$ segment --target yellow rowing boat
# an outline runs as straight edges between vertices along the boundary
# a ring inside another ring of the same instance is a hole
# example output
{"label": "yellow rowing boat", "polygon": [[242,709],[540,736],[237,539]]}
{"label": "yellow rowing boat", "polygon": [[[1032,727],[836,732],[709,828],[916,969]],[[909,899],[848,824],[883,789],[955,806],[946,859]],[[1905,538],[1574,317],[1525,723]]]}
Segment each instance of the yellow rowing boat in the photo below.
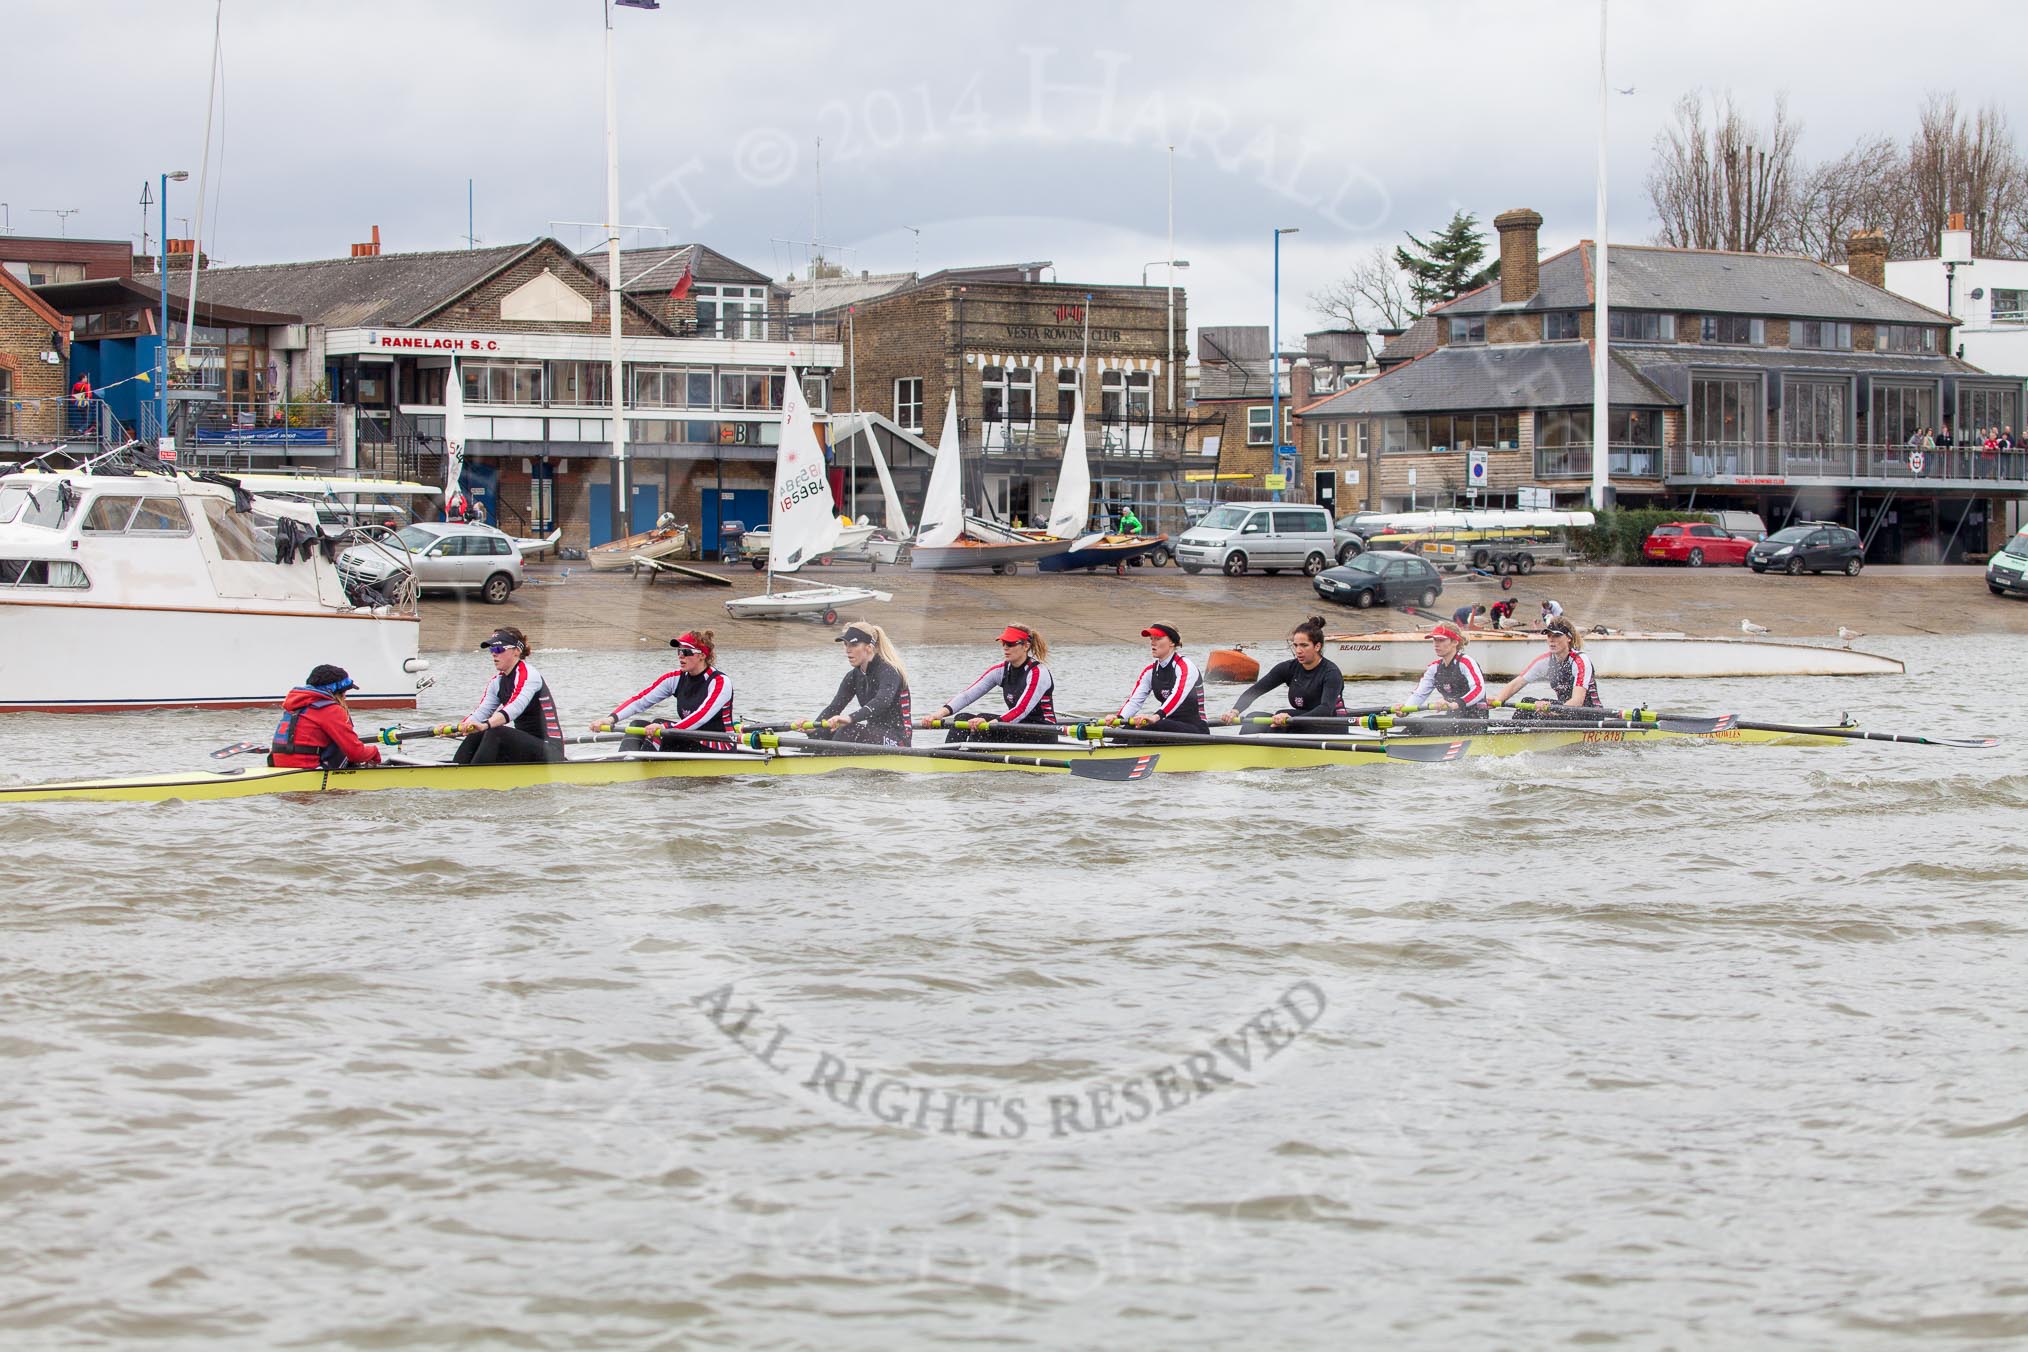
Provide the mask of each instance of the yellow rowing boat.
{"label": "yellow rowing boat", "polygon": [[[606,785],[677,779],[822,774],[851,769],[915,774],[1011,770],[1031,774],[1065,774],[1063,767],[924,756],[920,745],[914,754],[840,754],[802,749],[605,756],[552,763],[477,766],[404,764],[337,771],[259,767],[7,786],[0,786],[0,802],[146,802],[401,789],[506,791],[544,785]],[[1058,762],[1137,759],[1157,753],[1160,772],[1214,772],[1400,764],[1384,753],[1387,747],[1456,745],[1462,757],[1506,756],[1526,751],[1643,742],[1684,741],[1741,744],[1834,745],[1843,740],[1832,732],[1776,732],[1734,728],[1695,734],[1648,728],[1602,729],[1540,727],[1504,730],[1455,737],[1397,734],[1303,739],[1335,745],[1279,746],[1273,736],[1232,736],[1194,744],[965,744],[965,752],[1048,758]]]}

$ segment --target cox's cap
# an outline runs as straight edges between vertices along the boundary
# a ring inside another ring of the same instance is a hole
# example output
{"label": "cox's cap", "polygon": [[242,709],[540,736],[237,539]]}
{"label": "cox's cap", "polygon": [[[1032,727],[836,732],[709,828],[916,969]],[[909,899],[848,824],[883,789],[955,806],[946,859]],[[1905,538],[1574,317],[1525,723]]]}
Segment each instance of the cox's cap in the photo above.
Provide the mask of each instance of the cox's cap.
{"label": "cox's cap", "polygon": [[1176,628],[1164,623],[1156,623],[1140,631],[1143,637],[1165,636],[1172,644],[1180,645],[1180,635]]}
{"label": "cox's cap", "polygon": [[523,646],[519,639],[503,630],[497,630],[477,646],[483,650],[498,644],[519,649]]}
{"label": "cox's cap", "polygon": [[854,625],[847,627],[843,633],[836,638],[834,642],[847,643],[872,644],[876,641],[873,636],[865,630]]}
{"label": "cox's cap", "polygon": [[311,671],[305,682],[306,686],[322,690],[334,695],[340,694],[347,690],[356,688],[356,684],[342,667],[330,664],[320,664]]}
{"label": "cox's cap", "polygon": [[1015,626],[1009,625],[998,635],[998,641],[1003,643],[1032,642],[1032,636],[1026,631]]}
{"label": "cox's cap", "polygon": [[1463,637],[1460,631],[1453,625],[1449,623],[1439,623],[1429,631],[1428,638],[1443,638],[1455,642],[1463,642]]}

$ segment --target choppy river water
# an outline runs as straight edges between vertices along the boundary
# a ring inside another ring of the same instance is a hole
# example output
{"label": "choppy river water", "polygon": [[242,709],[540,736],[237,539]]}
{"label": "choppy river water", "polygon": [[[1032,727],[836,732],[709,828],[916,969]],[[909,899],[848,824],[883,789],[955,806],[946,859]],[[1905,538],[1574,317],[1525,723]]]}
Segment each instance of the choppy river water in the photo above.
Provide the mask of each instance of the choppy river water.
{"label": "choppy river water", "polygon": [[[2028,1078],[2020,639],[1879,642],[1911,665],[1905,679],[1622,683],[1608,701],[1814,719],[1849,709],[1872,728],[2012,735],[2003,749],[1610,747],[1457,764],[1170,778],[1123,786],[1016,775],[811,777],[467,794],[11,808],[0,819],[0,1344],[297,1347],[1493,1346],[1858,1347],[2028,1341]],[[216,745],[267,732],[261,715],[8,719],[0,779],[188,768]],[[538,653],[574,726],[647,681],[665,655]],[[798,657],[735,673],[747,712],[813,713],[843,664]],[[1065,709],[1099,710],[1136,672],[1140,650],[1085,648],[1057,655]],[[989,660],[970,648],[910,652],[923,709]],[[459,713],[485,677],[477,658],[443,661],[427,709]]]}

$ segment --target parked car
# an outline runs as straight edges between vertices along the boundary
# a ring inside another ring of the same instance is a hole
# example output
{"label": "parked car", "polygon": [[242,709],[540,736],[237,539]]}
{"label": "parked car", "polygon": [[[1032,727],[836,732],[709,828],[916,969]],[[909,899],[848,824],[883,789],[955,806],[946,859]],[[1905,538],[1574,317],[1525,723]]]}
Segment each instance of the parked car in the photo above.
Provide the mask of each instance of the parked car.
{"label": "parked car", "polygon": [[2000,551],[1992,555],[1986,570],[1986,581],[1990,591],[1995,595],[2028,594],[2028,529],[2024,529],[2009,540]]}
{"label": "parked car", "polygon": [[349,592],[364,587],[381,589],[401,571],[412,568],[420,591],[447,590],[476,593],[488,604],[503,604],[525,580],[522,560],[510,537],[489,525],[431,522],[408,525],[387,538],[385,543],[354,545],[340,553],[335,565]]}
{"label": "parked car", "polygon": [[1718,526],[1730,535],[1744,538],[1753,543],[1766,539],[1768,533],[1764,519],[1757,513],[1740,510],[1718,510],[1710,513]]}
{"label": "parked car", "polygon": [[1832,523],[1806,522],[1791,525],[1773,533],[1765,540],[1752,545],[1745,562],[1758,574],[1776,568],[1791,575],[1809,572],[1841,571],[1848,576],[1855,576],[1862,570],[1864,549],[1857,531]]}
{"label": "parked car", "polygon": [[1195,574],[1210,566],[1219,566],[1228,576],[1240,576],[1253,569],[1272,575],[1286,569],[1298,569],[1314,578],[1333,559],[1339,546],[1328,513],[1322,508],[1297,504],[1227,503],[1214,509],[1180,536],[1173,553],[1185,572]]}
{"label": "parked car", "polygon": [[1329,569],[1316,576],[1312,584],[1320,598],[1365,609],[1377,604],[1433,606],[1442,593],[1443,583],[1437,569],[1419,556],[1399,551],[1368,550],[1343,565]]}
{"label": "parked car", "polygon": [[1681,563],[1694,568],[1708,564],[1733,565],[1744,563],[1755,541],[1733,535],[1717,526],[1699,522],[1677,522],[1657,526],[1646,539],[1643,548],[1644,557],[1658,562]]}

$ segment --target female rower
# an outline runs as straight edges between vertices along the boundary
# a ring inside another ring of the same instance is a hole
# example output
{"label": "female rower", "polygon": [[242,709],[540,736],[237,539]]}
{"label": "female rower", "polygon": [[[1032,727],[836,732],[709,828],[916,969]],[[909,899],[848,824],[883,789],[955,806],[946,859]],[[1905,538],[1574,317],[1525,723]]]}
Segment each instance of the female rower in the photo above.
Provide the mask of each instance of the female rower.
{"label": "female rower", "polygon": [[[1132,693],[1111,721],[1124,721],[1134,727],[1170,732],[1207,734],[1202,672],[1180,650],[1180,635],[1172,625],[1156,623],[1140,632],[1149,640],[1153,661],[1143,668]],[[1155,703],[1153,713],[1141,712],[1152,696]]]}
{"label": "female rower", "polygon": [[1488,700],[1483,673],[1474,659],[1462,651],[1468,641],[1463,631],[1448,623],[1438,623],[1427,635],[1433,644],[1434,657],[1408,702],[1411,707],[1453,712],[1484,717],[1488,711]]}
{"label": "female rower", "polygon": [[311,671],[303,684],[291,690],[283,702],[283,713],[272,738],[268,764],[274,767],[340,769],[350,766],[379,764],[381,757],[378,747],[362,742],[353,728],[345,695],[357,685],[342,667],[321,663]]}
{"label": "female rower", "polygon": [[1566,709],[1602,707],[1591,660],[1582,653],[1583,640],[1574,624],[1566,618],[1558,617],[1549,621],[1545,631],[1549,650],[1536,658],[1500,691],[1497,698],[1504,703],[1530,684],[1537,682],[1549,685],[1557,710],[1535,712],[1561,713]]}
{"label": "female rower", "polygon": [[1286,686],[1288,707],[1274,714],[1272,726],[1286,727],[1291,717],[1330,717],[1343,712],[1343,675],[1336,665],[1324,659],[1324,622],[1322,616],[1311,616],[1291,632],[1287,643],[1293,656],[1272,668],[1238,697],[1232,709],[1222,716],[1225,724],[1238,723],[1241,714],[1259,695]]}
{"label": "female rower", "polygon": [[[621,742],[621,751],[639,751],[654,743],[653,749],[666,751],[731,750],[734,726],[732,685],[728,677],[714,667],[714,632],[708,630],[688,631],[668,642],[678,653],[678,669],[663,674],[655,682],[618,706],[607,718],[592,725],[595,731],[610,727],[623,729],[645,711],[671,698],[675,703],[675,717],[646,724],[645,736],[629,736]],[[723,742],[663,736],[665,731],[724,731],[729,738]]]}
{"label": "female rower", "polygon": [[478,707],[459,726],[466,735],[455,753],[454,764],[536,763],[561,761],[565,754],[560,721],[547,681],[526,660],[531,648],[527,637],[516,627],[501,627],[479,646],[491,654],[496,676]]}
{"label": "female rower", "polygon": [[[833,699],[817,717],[831,740],[893,746],[910,746],[912,739],[909,686],[906,672],[882,627],[865,621],[852,621],[835,641],[842,643],[849,668]],[[859,709],[849,716],[841,712],[856,699]]]}
{"label": "female rower", "polygon": [[968,729],[951,728],[945,742],[985,741],[1052,742],[1058,738],[1053,700],[1053,676],[1046,665],[1047,643],[1031,625],[1007,625],[999,637],[1003,660],[986,669],[971,685],[945,703],[931,717],[943,720],[966,708],[997,686],[1007,706],[997,722],[1033,725],[1021,728],[998,727],[977,734]]}

